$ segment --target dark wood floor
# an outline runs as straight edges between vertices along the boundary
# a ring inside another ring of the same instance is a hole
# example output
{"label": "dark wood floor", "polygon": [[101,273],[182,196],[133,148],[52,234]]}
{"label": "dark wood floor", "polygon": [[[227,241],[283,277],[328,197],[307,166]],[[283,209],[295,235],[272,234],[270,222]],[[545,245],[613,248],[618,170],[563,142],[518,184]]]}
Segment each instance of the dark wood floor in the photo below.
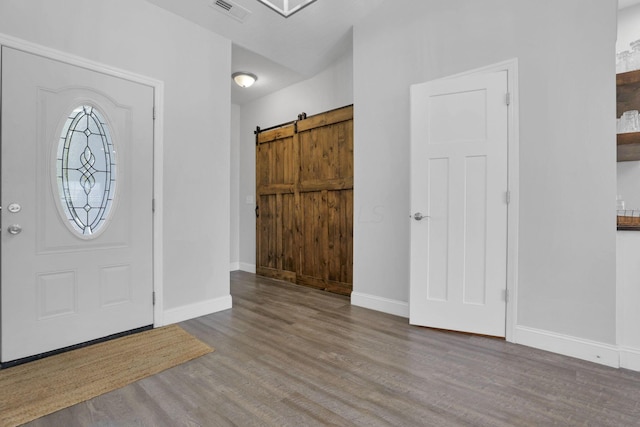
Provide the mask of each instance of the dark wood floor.
{"label": "dark wood floor", "polygon": [[406,319],[351,306],[348,298],[258,277],[248,273],[234,272],[232,278],[233,309],[182,323],[185,329],[216,348],[215,352],[131,385],[32,422],[31,426],[347,426],[640,426],[640,373],[614,369],[493,339],[409,326]]}

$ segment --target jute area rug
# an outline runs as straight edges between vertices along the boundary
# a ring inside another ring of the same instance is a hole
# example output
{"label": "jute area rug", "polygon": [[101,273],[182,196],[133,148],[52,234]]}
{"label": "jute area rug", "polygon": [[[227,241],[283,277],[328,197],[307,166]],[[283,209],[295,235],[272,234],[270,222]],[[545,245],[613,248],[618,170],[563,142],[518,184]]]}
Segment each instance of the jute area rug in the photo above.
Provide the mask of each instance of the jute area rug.
{"label": "jute area rug", "polygon": [[0,426],[16,426],[100,395],[211,352],[212,348],[197,339],[178,326],[172,325],[131,335],[52,356],[22,365],[0,370]]}

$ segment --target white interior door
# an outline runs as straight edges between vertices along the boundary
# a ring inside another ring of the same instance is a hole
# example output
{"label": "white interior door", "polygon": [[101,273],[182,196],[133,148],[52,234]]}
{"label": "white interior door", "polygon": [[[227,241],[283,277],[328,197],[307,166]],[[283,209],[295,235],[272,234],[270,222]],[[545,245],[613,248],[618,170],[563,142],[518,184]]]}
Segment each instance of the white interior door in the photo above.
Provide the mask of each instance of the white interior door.
{"label": "white interior door", "polygon": [[12,361],[153,324],[152,280],[153,88],[123,79],[10,48],[2,47],[1,186],[1,362]]}
{"label": "white interior door", "polygon": [[411,222],[410,318],[411,324],[504,337],[506,312],[508,148],[507,72],[503,71],[433,81],[411,87],[411,201],[413,218]]}

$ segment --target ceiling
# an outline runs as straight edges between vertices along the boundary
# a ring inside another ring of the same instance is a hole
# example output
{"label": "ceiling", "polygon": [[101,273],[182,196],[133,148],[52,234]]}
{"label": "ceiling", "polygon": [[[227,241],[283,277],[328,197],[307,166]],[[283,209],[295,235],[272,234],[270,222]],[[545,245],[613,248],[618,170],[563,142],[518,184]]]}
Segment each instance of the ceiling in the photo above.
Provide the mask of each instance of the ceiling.
{"label": "ceiling", "polygon": [[[286,19],[256,0],[223,0],[238,10],[249,12],[242,22],[228,15],[216,4],[216,0],[146,0],[233,41],[232,42],[232,71],[246,71],[258,75],[258,81],[250,88],[238,88],[229,77],[232,103],[242,105],[313,76],[326,68],[342,55],[352,49],[352,27],[361,19],[387,0],[318,0]],[[640,4],[640,0],[619,0],[618,9]]]}
{"label": "ceiling", "polygon": [[618,9],[622,9],[633,5],[640,4],[640,0],[618,0]]}
{"label": "ceiling", "polygon": [[256,0],[223,0],[242,12],[242,7],[250,12],[242,22],[224,13],[214,0],[146,0],[151,3],[183,17],[232,41],[232,71],[246,71],[258,75],[258,81],[250,88],[242,89],[232,84],[232,102],[241,105],[313,76],[326,68],[343,54],[352,48],[351,30],[354,24],[386,0],[318,0],[286,19]]}

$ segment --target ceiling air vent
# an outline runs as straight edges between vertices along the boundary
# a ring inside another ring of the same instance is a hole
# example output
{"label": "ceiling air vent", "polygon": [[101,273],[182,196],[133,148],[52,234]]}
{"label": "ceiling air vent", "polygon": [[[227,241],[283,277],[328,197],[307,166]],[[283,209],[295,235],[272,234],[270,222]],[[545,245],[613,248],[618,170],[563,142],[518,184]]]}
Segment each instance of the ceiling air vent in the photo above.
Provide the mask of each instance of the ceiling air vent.
{"label": "ceiling air vent", "polygon": [[216,10],[220,12],[241,22],[243,22],[252,12],[234,2],[227,0],[212,0],[210,6]]}

